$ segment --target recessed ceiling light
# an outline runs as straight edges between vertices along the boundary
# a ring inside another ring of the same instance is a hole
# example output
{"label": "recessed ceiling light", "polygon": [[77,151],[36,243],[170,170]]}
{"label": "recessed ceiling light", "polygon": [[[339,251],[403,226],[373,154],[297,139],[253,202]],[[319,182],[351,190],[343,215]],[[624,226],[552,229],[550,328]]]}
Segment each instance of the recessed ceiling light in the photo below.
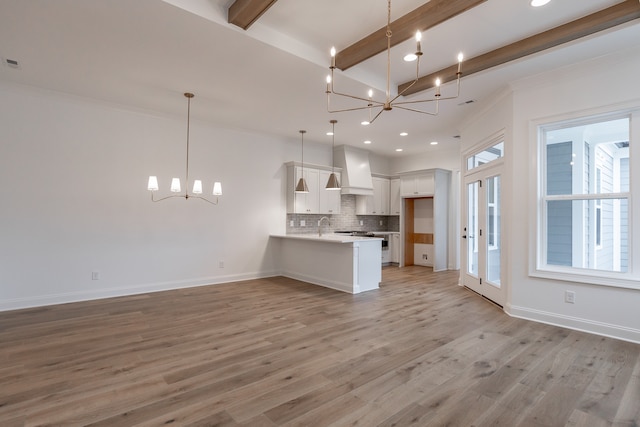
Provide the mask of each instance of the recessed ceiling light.
{"label": "recessed ceiling light", "polygon": [[416,60],[417,59],[417,55],[414,53],[410,53],[406,55],[405,55],[403,59],[407,62],[412,62]]}
{"label": "recessed ceiling light", "polygon": [[361,124],[361,125],[365,126],[370,124],[370,122],[365,120],[366,121],[362,121]]}
{"label": "recessed ceiling light", "polygon": [[325,134],[328,136],[333,136],[333,132],[331,131],[329,131]]}
{"label": "recessed ceiling light", "polygon": [[437,141],[434,141],[430,142],[430,145],[438,145],[438,142]]}
{"label": "recessed ceiling light", "polygon": [[402,148],[398,148],[394,150],[397,152],[401,152],[404,150]]}
{"label": "recessed ceiling light", "polygon": [[550,0],[531,0],[530,4],[534,7],[538,7],[543,6],[550,2]]}
{"label": "recessed ceiling light", "polygon": [[370,144],[373,142],[369,140],[365,140],[364,143],[365,144]]}
{"label": "recessed ceiling light", "polygon": [[402,132],[401,131],[400,136],[406,136],[409,134],[406,132]]}

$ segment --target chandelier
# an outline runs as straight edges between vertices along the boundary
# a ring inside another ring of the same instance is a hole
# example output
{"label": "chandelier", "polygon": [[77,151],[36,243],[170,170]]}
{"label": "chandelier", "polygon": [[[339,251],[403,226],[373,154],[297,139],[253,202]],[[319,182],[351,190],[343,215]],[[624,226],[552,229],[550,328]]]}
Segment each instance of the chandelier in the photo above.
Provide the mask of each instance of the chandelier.
{"label": "chandelier", "polygon": [[[386,28],[387,46],[387,66],[386,97],[384,101],[374,100],[372,88],[368,92],[368,98],[334,91],[334,82],[335,58],[336,52],[335,47],[331,47],[331,58],[330,73],[326,78],[327,109],[328,113],[336,113],[369,109],[369,119],[362,122],[363,125],[367,125],[375,121],[383,111],[389,111],[396,108],[434,116],[439,113],[439,101],[458,98],[460,91],[461,65],[463,58],[462,52],[458,54],[458,67],[456,75],[457,92],[454,96],[442,97],[440,91],[441,82],[439,78],[435,80],[435,93],[433,98],[407,101],[398,101],[400,97],[419,80],[419,73],[420,59],[422,55],[421,46],[421,32],[417,31],[415,36],[417,45],[416,52],[405,57],[407,61],[416,60],[416,77],[402,92],[392,97],[391,90],[391,72],[390,57],[392,32],[391,28],[391,0],[388,0],[388,16]],[[330,100],[332,94],[365,102],[365,105],[351,108],[332,110]],[[435,103],[433,110],[427,111],[415,108],[416,104]],[[381,109],[372,118],[373,110]]]}
{"label": "chandelier", "polygon": [[190,198],[195,198],[203,200],[211,204],[218,205],[218,196],[222,195],[221,182],[214,182],[212,195],[216,196],[215,201],[210,200],[200,195],[203,193],[202,181],[197,179],[193,181],[193,188],[191,194],[188,192],[189,180],[189,142],[190,120],[190,103],[195,94],[192,93],[183,93],[188,100],[187,123],[186,146],[186,162],[185,185],[185,190],[183,194],[181,190],[180,178],[173,177],[171,182],[170,191],[175,194],[157,199],[154,198],[154,193],[159,190],[157,176],[149,176],[148,183],[148,189],[151,193],[151,201],[157,202],[171,198],[184,198],[188,200]]}

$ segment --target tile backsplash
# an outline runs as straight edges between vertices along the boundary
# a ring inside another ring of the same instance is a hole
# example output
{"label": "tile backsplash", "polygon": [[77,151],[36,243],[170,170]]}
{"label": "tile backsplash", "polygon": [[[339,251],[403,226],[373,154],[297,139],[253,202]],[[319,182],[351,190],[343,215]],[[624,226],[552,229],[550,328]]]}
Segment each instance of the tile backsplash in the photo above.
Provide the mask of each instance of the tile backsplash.
{"label": "tile backsplash", "polygon": [[[286,219],[286,234],[318,233],[318,221],[324,216],[329,217],[330,225],[327,224],[326,220],[322,222],[323,232],[331,232],[341,230],[374,231],[399,231],[399,216],[356,215],[356,195],[341,195],[341,213],[332,215],[308,214],[287,214]],[[301,226],[301,221],[305,222],[305,226]],[[293,220],[293,226],[290,225]]]}

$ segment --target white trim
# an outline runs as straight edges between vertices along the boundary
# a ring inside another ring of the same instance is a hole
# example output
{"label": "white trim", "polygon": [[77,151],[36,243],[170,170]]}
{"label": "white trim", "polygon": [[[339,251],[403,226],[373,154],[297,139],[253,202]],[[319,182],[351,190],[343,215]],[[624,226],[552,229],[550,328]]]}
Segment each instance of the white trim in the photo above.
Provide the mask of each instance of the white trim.
{"label": "white trim", "polygon": [[17,298],[0,301],[0,312],[14,310],[69,303],[142,294],[212,285],[279,276],[282,274],[278,271],[273,271],[269,272],[260,272],[209,277],[196,278],[188,280],[163,282],[142,284],[124,287],[115,287],[97,290],[77,292],[72,292],[44,295],[36,297]]}
{"label": "white trim", "polygon": [[587,319],[563,315],[555,313],[507,304],[504,308],[504,312],[508,314],[509,316],[556,326],[593,334],[604,336],[640,344],[640,330],[623,326],[601,322],[594,321]]}

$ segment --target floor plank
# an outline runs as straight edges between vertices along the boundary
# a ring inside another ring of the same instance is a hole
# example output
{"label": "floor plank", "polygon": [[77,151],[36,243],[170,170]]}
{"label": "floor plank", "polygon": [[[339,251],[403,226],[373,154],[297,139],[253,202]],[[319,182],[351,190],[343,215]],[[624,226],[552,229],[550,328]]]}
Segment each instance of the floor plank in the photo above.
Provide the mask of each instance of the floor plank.
{"label": "floor plank", "polygon": [[384,268],[382,288],[355,296],[281,277],[6,312],[0,313],[0,426],[159,426],[413,426],[640,426],[640,345],[508,317],[501,309],[458,285],[458,272],[433,272],[428,268],[418,267]]}

